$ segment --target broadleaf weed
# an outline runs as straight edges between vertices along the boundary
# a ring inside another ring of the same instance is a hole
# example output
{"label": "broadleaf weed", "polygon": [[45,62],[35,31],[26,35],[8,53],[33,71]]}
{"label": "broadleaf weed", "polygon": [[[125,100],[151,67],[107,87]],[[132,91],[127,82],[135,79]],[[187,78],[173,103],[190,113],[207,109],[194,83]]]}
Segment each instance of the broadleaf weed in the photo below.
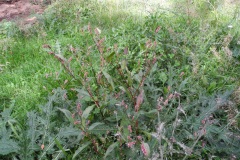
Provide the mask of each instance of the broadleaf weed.
{"label": "broadleaf weed", "polygon": [[[46,103],[27,113],[25,124],[17,122],[12,116],[13,110],[2,107],[0,132],[0,141],[6,146],[1,145],[0,158],[31,159],[203,159],[239,157],[239,119],[239,94],[238,89],[233,92],[233,88],[238,84],[235,79],[239,79],[238,54],[238,29],[229,30],[225,19],[220,19],[214,1],[209,9],[204,0],[186,6],[187,10],[179,13],[168,11],[154,13],[144,18],[137,18],[133,16],[125,17],[126,11],[121,14],[121,10],[113,15],[109,14],[115,6],[103,6],[100,2],[96,3],[81,1],[58,1],[49,8],[47,14],[40,18],[41,32],[38,36],[43,36],[44,40],[38,40],[40,52],[51,59],[52,64],[46,67],[55,67],[50,72],[43,75],[45,85],[51,83],[56,89],[48,88],[49,94]],[[18,65],[28,61],[24,56],[17,55],[16,66],[8,67],[16,70]],[[206,7],[209,12],[205,16],[211,18],[204,20],[195,18],[204,16],[196,9],[202,10]],[[9,48],[15,53],[23,43],[33,51],[30,46],[22,42]],[[28,34],[23,33],[18,35],[29,37],[38,34],[34,31]],[[14,83],[10,89],[10,84],[6,83],[9,90],[15,87]],[[3,96],[4,101],[12,102]],[[100,7],[98,15],[96,4]],[[15,107],[13,100],[11,105]],[[212,15],[210,11],[215,11]],[[23,78],[22,83],[26,83]]]}

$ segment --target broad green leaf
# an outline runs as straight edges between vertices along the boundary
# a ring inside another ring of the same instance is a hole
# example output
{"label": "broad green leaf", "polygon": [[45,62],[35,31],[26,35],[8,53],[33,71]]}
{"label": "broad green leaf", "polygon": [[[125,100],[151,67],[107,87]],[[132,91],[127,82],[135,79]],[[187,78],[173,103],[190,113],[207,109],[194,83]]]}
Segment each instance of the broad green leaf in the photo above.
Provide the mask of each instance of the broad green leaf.
{"label": "broad green leaf", "polygon": [[185,87],[186,89],[186,84],[189,82],[187,82],[189,78],[188,78],[183,81],[181,83],[179,87],[179,92],[181,92]]}
{"label": "broad green leaf", "polygon": [[58,134],[58,135],[60,138],[65,137],[75,136],[79,136],[79,138],[83,137],[82,130],[81,132],[78,128],[68,127],[63,127],[65,128],[61,128]]}
{"label": "broad green leaf", "polygon": [[216,87],[216,82],[214,81],[212,82],[211,82],[208,88],[209,91],[213,91]]}
{"label": "broad green leaf", "polygon": [[114,90],[114,84],[112,78],[107,72],[103,71],[102,72],[103,74],[107,80],[111,85],[113,90]]}
{"label": "broad green leaf", "polygon": [[97,123],[93,123],[89,128],[89,130],[92,130],[96,127],[100,125],[104,125],[104,123],[96,122]]}
{"label": "broad green leaf", "polygon": [[161,83],[165,83],[167,80],[168,79],[166,74],[164,73],[166,72],[161,72],[159,76],[159,79],[163,82]]}
{"label": "broad green leaf", "polygon": [[143,76],[143,74],[142,69],[138,74],[134,74],[134,77],[133,75],[134,80],[135,80],[139,83],[140,83]]}
{"label": "broad green leaf", "polygon": [[106,62],[111,62],[111,61],[115,54],[115,52],[112,52],[111,54],[107,56],[106,60],[108,61]]}
{"label": "broad green leaf", "polygon": [[118,142],[114,142],[116,143],[111,144],[108,148],[104,156],[104,158],[105,160],[107,156],[117,147],[119,143]]}
{"label": "broad green leaf", "polygon": [[150,110],[149,112],[142,111],[142,110],[137,113],[139,114],[136,114],[137,118],[140,114],[141,115],[145,116],[151,118],[157,117],[156,116],[158,112],[158,110],[156,109],[152,109],[154,110]]}
{"label": "broad green leaf", "polygon": [[130,87],[133,83],[133,79],[132,74],[131,72],[127,70],[127,77],[128,75],[127,82],[129,86],[130,84]]}
{"label": "broad green leaf", "polygon": [[118,121],[123,117],[119,115],[115,116],[116,115],[112,116],[111,116],[105,119],[106,120],[110,122],[114,122]]}
{"label": "broad green leaf", "polygon": [[121,120],[121,127],[123,130],[123,136],[126,140],[129,135],[130,134],[128,129],[128,125],[130,125],[131,124],[129,120],[126,116],[123,116]]}
{"label": "broad green leaf", "polygon": [[11,118],[11,114],[12,110],[11,108],[6,108],[8,109],[4,109],[0,114],[3,120],[3,123],[7,123]]}
{"label": "broad green leaf", "polygon": [[72,117],[72,114],[69,110],[65,109],[57,108],[62,112],[63,112],[70,122],[73,123],[74,121]]}
{"label": "broad green leaf", "polygon": [[168,54],[168,55],[170,58],[171,59],[176,55],[172,54]]}
{"label": "broad green leaf", "polygon": [[208,80],[206,76],[202,76],[201,78],[203,85],[208,86]]}
{"label": "broad green leaf", "polygon": [[39,148],[39,146],[35,143],[38,137],[38,134],[39,130],[38,132],[37,128],[39,125],[37,117],[37,114],[33,111],[31,111],[27,113],[27,118],[28,116],[27,123],[28,124],[27,127],[28,125],[27,135],[26,135],[29,139],[30,140],[29,144],[29,148],[30,150],[34,150]]}
{"label": "broad green leaf", "polygon": [[83,150],[84,149],[89,146],[89,144],[92,142],[86,142],[86,143],[80,146],[75,152],[72,159],[75,159]]}
{"label": "broad green leaf", "polygon": [[6,155],[12,153],[16,153],[19,149],[19,147],[17,143],[10,139],[4,139],[0,140],[0,155]]}
{"label": "broad green leaf", "polygon": [[89,93],[86,91],[82,89],[76,89],[76,90],[79,94],[79,95],[83,96],[90,97]]}
{"label": "broad green leaf", "polygon": [[90,113],[93,109],[94,107],[94,105],[87,107],[83,112],[82,117],[85,119],[87,119]]}

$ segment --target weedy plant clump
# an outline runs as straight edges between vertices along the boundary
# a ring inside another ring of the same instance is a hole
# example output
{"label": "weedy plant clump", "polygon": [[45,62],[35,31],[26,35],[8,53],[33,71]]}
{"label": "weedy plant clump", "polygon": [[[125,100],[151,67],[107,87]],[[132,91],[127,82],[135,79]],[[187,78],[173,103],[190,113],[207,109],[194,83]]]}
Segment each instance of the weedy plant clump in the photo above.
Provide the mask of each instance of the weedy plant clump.
{"label": "weedy plant clump", "polygon": [[[214,159],[229,158],[236,159],[240,158],[239,109],[239,92],[236,88],[239,84],[240,72],[238,55],[235,51],[238,47],[238,29],[229,29],[226,21],[220,21],[209,26],[206,22],[184,13],[178,14],[167,11],[161,11],[151,14],[136,22],[132,17],[117,25],[110,19],[109,23],[103,24],[96,13],[96,9],[93,4],[81,2],[74,4],[70,2],[56,3],[42,19],[41,35],[33,27],[32,36],[41,36],[42,32],[46,33],[44,41],[39,42],[42,54],[50,59],[52,63],[58,64],[60,69],[55,72],[59,86],[50,91],[46,103],[28,112],[23,123],[18,122],[12,114],[14,110],[14,104],[1,112],[0,141],[0,158],[9,159],[145,159]],[[118,13],[111,18],[125,18]],[[108,16],[105,12],[105,22],[108,22]],[[51,74],[47,76],[55,77]]]}

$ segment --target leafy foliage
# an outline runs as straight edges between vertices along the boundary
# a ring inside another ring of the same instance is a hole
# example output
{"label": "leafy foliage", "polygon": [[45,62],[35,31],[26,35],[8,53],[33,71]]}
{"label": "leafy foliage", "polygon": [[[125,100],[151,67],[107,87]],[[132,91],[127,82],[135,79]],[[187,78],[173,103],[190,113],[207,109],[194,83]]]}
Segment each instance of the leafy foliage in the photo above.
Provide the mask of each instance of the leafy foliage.
{"label": "leafy foliage", "polygon": [[[233,80],[239,78],[239,69],[237,56],[231,54],[237,47],[237,33],[223,27],[226,23],[221,23],[207,28],[206,24],[188,14],[176,14],[165,12],[154,13],[148,16],[141,21],[136,22],[130,18],[124,23],[116,25],[109,21],[110,30],[105,29],[96,17],[93,5],[81,1],[78,5],[67,3],[55,3],[42,20],[43,29],[57,36],[53,39],[49,35],[42,43],[41,54],[47,53],[53,64],[61,64],[60,70],[55,73],[56,77],[54,82],[60,85],[49,94],[46,104],[28,112],[24,123],[19,123],[12,115],[12,109],[3,109],[1,116],[0,152],[1,158],[30,159],[162,159],[166,157],[170,159],[209,159],[213,157],[239,157],[239,132],[236,120],[239,116],[237,105],[231,99],[233,89],[237,83]],[[97,20],[91,23],[87,19]],[[80,25],[71,25],[81,21]],[[49,79],[55,77],[50,73]]]}

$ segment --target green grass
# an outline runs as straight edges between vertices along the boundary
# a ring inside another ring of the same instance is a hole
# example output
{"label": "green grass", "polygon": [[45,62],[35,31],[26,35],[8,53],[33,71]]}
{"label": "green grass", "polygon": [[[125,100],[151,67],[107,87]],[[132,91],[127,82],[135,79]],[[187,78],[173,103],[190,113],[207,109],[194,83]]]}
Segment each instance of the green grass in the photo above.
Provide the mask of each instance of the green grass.
{"label": "green grass", "polygon": [[[175,138],[186,145],[195,149],[192,158],[208,158],[212,155],[225,156],[238,153],[233,149],[226,153],[216,141],[216,148],[211,136],[218,135],[220,140],[225,132],[239,134],[240,119],[239,114],[239,90],[231,95],[233,91],[238,89],[240,85],[240,53],[239,38],[240,34],[239,23],[239,13],[237,8],[232,13],[227,7],[224,11],[218,5],[206,5],[205,1],[201,0],[194,4],[189,4],[185,1],[183,6],[177,10],[174,2],[161,6],[152,2],[148,4],[137,1],[115,1],[107,0],[102,2],[90,1],[66,1],[62,0],[54,3],[48,7],[43,15],[38,17],[39,23],[27,29],[21,29],[13,23],[2,22],[0,26],[0,110],[3,114],[8,107],[12,109],[11,117],[18,122],[12,121],[11,129],[12,137],[22,145],[20,136],[26,137],[24,130],[28,128],[29,116],[33,118],[36,110],[40,119],[35,119],[44,133],[39,133],[38,147],[43,143],[54,151],[61,150],[62,157],[72,157],[80,144],[74,144],[69,137],[59,142],[53,140],[58,133],[54,127],[55,125],[61,129],[67,126],[73,133],[81,131],[81,127],[69,126],[68,121],[59,114],[58,107],[70,110],[62,110],[69,120],[70,113],[74,113],[76,109],[76,103],[81,102],[83,109],[96,105],[96,98],[102,106],[87,115],[86,119],[96,122],[107,122],[116,130],[128,134],[127,128],[130,124],[134,129],[135,124],[125,115],[121,115],[122,109],[117,108],[114,103],[118,103],[114,96],[122,90],[128,94],[121,97],[130,108],[136,106],[135,100],[140,95],[141,89],[144,89],[144,101],[139,115],[133,111],[127,112],[139,118],[139,124],[142,128],[131,134],[133,138],[139,134],[150,146],[150,150],[158,150],[156,143],[146,132],[156,132],[155,127],[163,121],[166,123],[166,137],[170,138],[175,129],[171,128],[180,115],[183,122],[176,131]],[[207,109],[220,124],[208,129],[207,137],[198,137],[208,142],[207,147],[201,150],[200,141],[193,139],[191,131],[197,131],[201,125],[201,117],[209,118],[208,112],[204,113]],[[81,144],[86,144],[90,141],[97,139],[101,145],[98,153],[94,152],[93,147],[87,148],[93,157],[103,157],[108,147],[116,142],[109,136],[102,143],[102,136],[89,134],[91,136],[81,140]],[[176,91],[181,93],[181,105],[184,111],[179,112],[175,110],[180,104],[180,99],[169,100],[169,108],[158,112],[158,119],[150,113],[156,106],[157,100],[161,97],[168,99],[169,95]],[[72,77],[54,56],[59,53],[67,59],[73,57],[70,67],[77,79]],[[92,91],[94,97],[80,98],[72,89],[78,89],[79,94],[86,95],[89,86]],[[38,154],[43,156],[56,156],[44,150],[33,149],[31,154]],[[149,67],[152,69],[145,81],[144,85],[140,87],[139,83],[141,75],[148,71]],[[104,53],[100,53],[95,41],[105,38],[103,45]],[[171,155],[166,151],[166,155],[172,158],[187,158],[186,154],[177,154]],[[116,112],[112,110],[113,105],[122,118],[119,122],[114,122]],[[156,64],[152,66],[147,65],[155,56],[157,60]],[[124,154],[138,156],[123,147]],[[225,102],[217,109],[216,98]],[[101,54],[106,60],[105,65],[101,66]],[[81,81],[87,75],[90,80],[85,84]],[[176,148],[182,151],[187,148],[176,144]],[[154,47],[147,48],[146,43],[158,44]],[[164,139],[167,146],[160,144],[160,148],[169,146],[169,140]],[[24,159],[28,158],[19,152],[17,155]],[[69,96],[67,100],[63,98],[66,91]],[[87,155],[79,152],[82,157],[91,158]],[[131,98],[131,86],[135,93]],[[71,51],[71,47],[76,48],[76,53]],[[115,123],[119,123],[119,128],[114,128]],[[96,35],[96,28],[100,31],[100,35]],[[31,140],[26,138],[25,146]],[[121,68],[123,76],[118,72]],[[57,144],[52,148],[51,143]],[[207,14],[203,14],[203,10],[207,11]],[[147,7],[151,7],[150,13]],[[66,146],[66,152],[62,151]],[[141,143],[137,142],[138,148]],[[97,78],[102,75],[102,79]],[[223,138],[224,142],[229,142]],[[156,31],[159,26],[160,30]]]}
{"label": "green grass", "polygon": [[[44,97],[54,88],[60,84],[53,79],[50,80],[45,78],[46,74],[54,73],[60,71],[60,65],[45,52],[43,51],[42,46],[44,44],[54,44],[58,41],[63,47],[70,44],[77,46],[80,41],[80,44],[83,37],[80,32],[81,27],[90,23],[94,26],[99,26],[105,32],[113,27],[119,26],[122,22],[131,18],[128,9],[119,4],[116,6],[110,3],[105,3],[100,7],[100,11],[90,11],[96,8],[98,4],[91,3],[77,6],[70,6],[70,10],[68,10],[69,5],[65,6],[65,3],[60,2],[56,4],[54,9],[50,8],[43,17],[50,17],[43,21],[43,30],[41,27],[35,27],[22,33],[13,25],[13,27],[8,27],[11,26],[8,22],[3,22],[3,32],[2,36],[4,36],[2,40],[3,41],[5,36],[9,36],[10,40],[14,38],[14,42],[2,44],[8,49],[1,54],[3,58],[0,62],[2,64],[8,64],[2,69],[0,81],[2,86],[0,91],[2,99],[2,106],[7,108],[8,105],[14,101],[14,111],[16,116],[24,116],[26,112],[35,108],[45,100]],[[72,12],[80,10],[80,8],[84,18],[80,19],[72,18],[77,15],[71,15]],[[50,13],[57,13],[57,16],[61,16],[61,20]],[[17,35],[12,34],[13,30]],[[47,87],[46,91],[43,87]],[[62,12],[57,9],[62,9]],[[31,36],[25,36],[29,34]],[[64,81],[64,78],[60,78]],[[36,31],[42,29],[38,32]],[[40,21],[41,23],[41,16]]]}
{"label": "green grass", "polygon": [[16,115],[25,115],[27,110],[28,111],[36,107],[36,106],[45,100],[40,96],[46,95],[46,91],[44,91],[43,86],[47,87],[51,86],[45,78],[45,74],[52,71],[58,67],[48,58],[46,54],[41,53],[41,42],[39,42],[35,39],[27,40],[27,45],[24,38],[18,40],[15,44],[11,44],[8,50],[2,55],[6,58],[2,63],[8,63],[9,64],[5,67],[3,69],[0,80],[2,86],[1,89],[1,97],[5,97],[6,102],[10,103],[11,101],[15,101],[14,108]]}

